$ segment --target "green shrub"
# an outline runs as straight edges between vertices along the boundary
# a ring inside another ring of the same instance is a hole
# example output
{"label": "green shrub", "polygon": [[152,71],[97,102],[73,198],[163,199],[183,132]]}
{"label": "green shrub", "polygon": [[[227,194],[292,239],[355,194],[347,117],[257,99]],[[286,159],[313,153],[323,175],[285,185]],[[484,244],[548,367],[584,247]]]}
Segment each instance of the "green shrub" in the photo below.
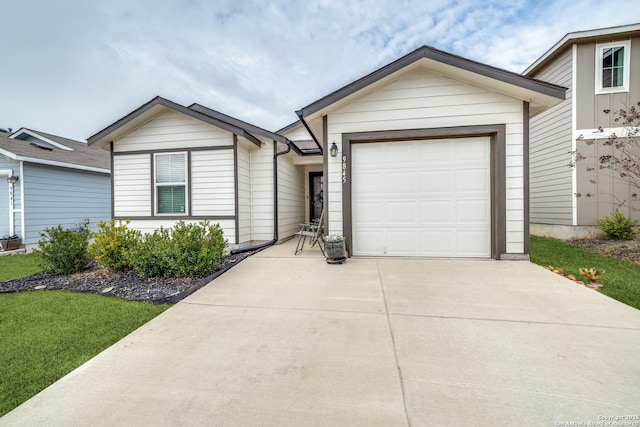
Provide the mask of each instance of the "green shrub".
{"label": "green shrub", "polygon": [[130,270],[132,266],[131,258],[130,254],[140,237],[140,231],[130,229],[126,226],[131,222],[128,219],[124,224],[121,220],[117,222],[113,219],[108,223],[101,221],[97,224],[101,231],[93,233],[94,243],[89,246],[89,251],[96,259],[102,265],[116,271],[123,271]]}
{"label": "green shrub", "polygon": [[614,214],[597,219],[598,228],[607,234],[611,239],[622,239],[624,240],[633,239],[637,232],[636,226],[640,220],[634,220],[629,216],[624,216],[617,208]]}
{"label": "green shrub", "polygon": [[145,277],[199,277],[212,273],[215,266],[224,254],[226,243],[224,239],[222,230],[218,224],[210,225],[207,220],[197,224],[180,221],[171,229],[162,228],[140,238],[137,244],[131,253],[133,267],[141,275]]}
{"label": "green shrub", "polygon": [[39,248],[33,251],[39,255],[39,263],[45,272],[56,274],[70,274],[80,271],[86,267],[92,259],[88,251],[88,244],[90,233],[88,229],[77,231],[67,229],[63,229],[61,225],[55,227],[47,228],[40,234],[41,238],[38,243]]}

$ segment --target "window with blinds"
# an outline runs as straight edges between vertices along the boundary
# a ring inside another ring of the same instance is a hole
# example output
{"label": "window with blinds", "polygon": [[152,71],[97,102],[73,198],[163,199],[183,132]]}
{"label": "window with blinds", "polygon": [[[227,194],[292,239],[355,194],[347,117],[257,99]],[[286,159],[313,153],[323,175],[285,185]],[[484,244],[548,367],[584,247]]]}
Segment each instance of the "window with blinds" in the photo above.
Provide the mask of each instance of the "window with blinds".
{"label": "window with blinds", "polygon": [[186,168],[187,157],[187,153],[173,153],[169,154],[155,154],[155,180],[156,214],[172,214],[183,215],[187,214],[187,166]]}

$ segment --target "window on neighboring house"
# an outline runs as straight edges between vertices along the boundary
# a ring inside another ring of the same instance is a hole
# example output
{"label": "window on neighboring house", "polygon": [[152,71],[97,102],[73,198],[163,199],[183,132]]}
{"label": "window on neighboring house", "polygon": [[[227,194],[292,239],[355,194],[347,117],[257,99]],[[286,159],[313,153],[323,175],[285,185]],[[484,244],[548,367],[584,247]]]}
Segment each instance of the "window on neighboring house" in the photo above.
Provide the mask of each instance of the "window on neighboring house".
{"label": "window on neighboring house", "polygon": [[155,180],[156,214],[168,214],[187,215],[187,153],[172,153],[170,154],[155,154]]}
{"label": "window on neighboring house", "polygon": [[596,93],[625,92],[629,90],[629,76],[630,72],[629,68],[630,60],[630,41],[623,41],[621,42],[609,43],[596,45]]}

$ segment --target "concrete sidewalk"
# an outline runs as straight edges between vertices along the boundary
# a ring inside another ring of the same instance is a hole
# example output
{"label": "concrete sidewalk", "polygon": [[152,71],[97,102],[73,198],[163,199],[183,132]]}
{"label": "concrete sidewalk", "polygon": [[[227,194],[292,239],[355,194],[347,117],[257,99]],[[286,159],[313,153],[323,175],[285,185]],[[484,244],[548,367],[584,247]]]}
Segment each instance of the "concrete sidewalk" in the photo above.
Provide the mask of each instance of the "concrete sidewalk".
{"label": "concrete sidewalk", "polygon": [[342,265],[327,265],[315,247],[293,257],[295,244],[291,242],[265,250],[245,261],[0,419],[0,426],[227,425],[381,425],[560,425],[555,423],[599,422],[601,416],[639,415],[640,377],[640,312],[526,262],[352,258]]}

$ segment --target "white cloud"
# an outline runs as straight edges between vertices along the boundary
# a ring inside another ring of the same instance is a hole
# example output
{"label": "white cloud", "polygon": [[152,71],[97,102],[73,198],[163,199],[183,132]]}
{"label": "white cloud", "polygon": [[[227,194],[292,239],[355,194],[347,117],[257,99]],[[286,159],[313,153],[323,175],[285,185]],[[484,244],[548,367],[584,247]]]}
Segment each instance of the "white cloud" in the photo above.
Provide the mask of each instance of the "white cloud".
{"label": "white cloud", "polygon": [[[0,128],[25,126],[82,140],[113,122],[158,94],[183,104],[196,102],[273,130],[295,121],[295,110],[424,44],[519,73],[568,32],[640,21],[640,11],[619,0],[611,0],[605,9],[595,0],[526,2],[522,1],[368,0],[345,2],[326,0],[293,1],[191,0],[140,1],[108,0],[93,2],[66,0],[46,2],[24,0],[3,6],[6,18],[0,28],[0,54],[5,60],[0,72]],[[624,16],[616,11],[626,9]]]}

